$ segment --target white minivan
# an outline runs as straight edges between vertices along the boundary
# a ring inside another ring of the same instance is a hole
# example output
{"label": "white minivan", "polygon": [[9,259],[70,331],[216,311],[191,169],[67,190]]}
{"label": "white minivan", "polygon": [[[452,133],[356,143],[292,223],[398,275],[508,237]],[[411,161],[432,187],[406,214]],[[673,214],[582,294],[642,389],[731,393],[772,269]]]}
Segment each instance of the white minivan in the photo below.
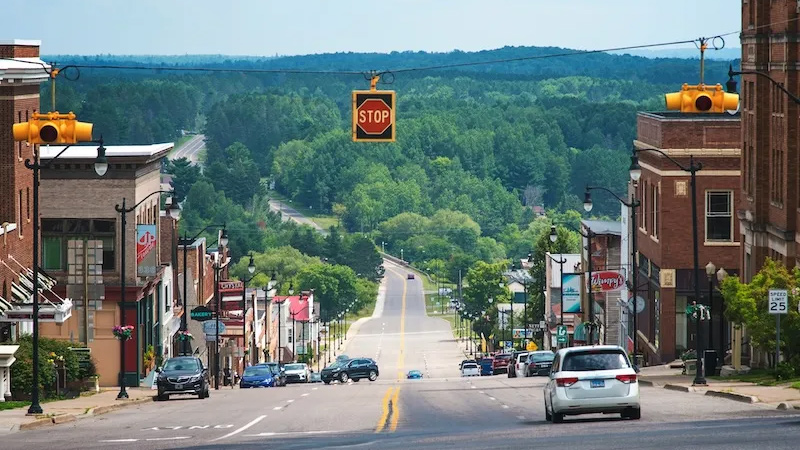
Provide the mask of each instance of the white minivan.
{"label": "white minivan", "polygon": [[574,415],[594,413],[619,413],[623,418],[640,419],[641,413],[638,378],[638,368],[631,364],[626,353],[621,347],[606,345],[572,347],[559,350],[555,356],[548,381],[544,388],[544,403],[546,420],[556,423],[562,422],[565,415]]}

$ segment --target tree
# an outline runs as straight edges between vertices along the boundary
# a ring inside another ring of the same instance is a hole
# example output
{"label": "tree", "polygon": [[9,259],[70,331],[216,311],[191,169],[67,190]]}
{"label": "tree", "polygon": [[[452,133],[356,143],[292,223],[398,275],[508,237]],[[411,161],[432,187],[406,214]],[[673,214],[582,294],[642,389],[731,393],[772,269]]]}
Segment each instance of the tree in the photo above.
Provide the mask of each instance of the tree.
{"label": "tree", "polygon": [[479,260],[475,265],[468,270],[465,281],[467,285],[463,290],[463,294],[466,312],[472,314],[477,314],[483,311],[489,310],[490,306],[488,299],[492,298],[494,304],[509,302],[510,294],[505,284],[505,279],[502,274],[508,265],[508,261],[503,261],[496,263],[487,263]]}
{"label": "tree", "polygon": [[358,299],[357,278],[353,270],[346,266],[327,264],[309,265],[299,271],[295,278],[295,289],[314,290],[314,297],[319,304],[322,321],[329,321],[337,314],[343,311],[346,305],[353,301]]}
{"label": "tree", "polygon": [[376,281],[378,278],[378,271],[383,262],[376,246],[370,239],[360,234],[350,234],[345,237],[343,244],[343,253],[340,257],[340,262],[346,265],[355,271],[359,276],[371,281]]}
{"label": "tree", "polygon": [[790,362],[796,370],[800,370],[800,313],[798,313],[798,289],[800,285],[800,268],[795,267],[790,271],[782,263],[767,259],[759,272],[755,274],[750,283],[741,283],[737,277],[733,276],[726,277],[721,284],[720,289],[725,300],[725,317],[733,323],[746,326],[753,346],[768,354],[776,348],[775,315],[768,311],[769,289],[784,289],[788,291],[788,310],[786,314],[781,315],[781,337],[780,348],[784,359]]}
{"label": "tree", "polygon": [[182,202],[185,198],[191,186],[199,180],[201,176],[200,167],[191,164],[189,160],[185,158],[181,158],[174,160],[166,160],[166,172],[173,175],[172,183],[174,195],[178,202]]}

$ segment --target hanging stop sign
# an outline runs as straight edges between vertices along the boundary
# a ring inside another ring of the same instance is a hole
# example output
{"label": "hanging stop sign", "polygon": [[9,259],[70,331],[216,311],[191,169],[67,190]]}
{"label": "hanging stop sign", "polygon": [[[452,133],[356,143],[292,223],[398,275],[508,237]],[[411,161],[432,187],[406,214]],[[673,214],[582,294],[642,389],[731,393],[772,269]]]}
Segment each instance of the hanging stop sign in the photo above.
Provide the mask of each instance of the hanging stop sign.
{"label": "hanging stop sign", "polygon": [[395,113],[394,109],[395,101],[395,91],[353,91],[353,140],[357,142],[361,141],[384,142],[393,142],[395,138]]}

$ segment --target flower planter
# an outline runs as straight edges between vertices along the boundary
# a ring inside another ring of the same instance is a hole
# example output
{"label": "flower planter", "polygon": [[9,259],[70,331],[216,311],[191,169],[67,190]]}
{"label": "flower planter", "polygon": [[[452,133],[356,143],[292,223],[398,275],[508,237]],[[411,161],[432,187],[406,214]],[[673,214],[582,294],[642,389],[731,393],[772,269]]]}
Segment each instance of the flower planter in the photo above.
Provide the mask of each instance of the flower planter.
{"label": "flower planter", "polygon": [[694,375],[696,374],[697,366],[697,360],[695,359],[689,359],[684,361],[684,368],[682,374],[687,375]]}

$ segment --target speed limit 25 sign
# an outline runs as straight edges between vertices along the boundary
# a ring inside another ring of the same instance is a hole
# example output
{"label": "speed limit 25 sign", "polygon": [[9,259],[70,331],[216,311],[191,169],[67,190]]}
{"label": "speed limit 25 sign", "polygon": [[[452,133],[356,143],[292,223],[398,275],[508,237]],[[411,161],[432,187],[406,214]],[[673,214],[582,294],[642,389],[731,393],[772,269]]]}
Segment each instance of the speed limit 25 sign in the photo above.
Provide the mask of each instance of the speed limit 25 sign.
{"label": "speed limit 25 sign", "polygon": [[768,307],[769,313],[774,314],[786,314],[788,311],[788,294],[787,290],[779,289],[770,289],[769,292],[768,303]]}

